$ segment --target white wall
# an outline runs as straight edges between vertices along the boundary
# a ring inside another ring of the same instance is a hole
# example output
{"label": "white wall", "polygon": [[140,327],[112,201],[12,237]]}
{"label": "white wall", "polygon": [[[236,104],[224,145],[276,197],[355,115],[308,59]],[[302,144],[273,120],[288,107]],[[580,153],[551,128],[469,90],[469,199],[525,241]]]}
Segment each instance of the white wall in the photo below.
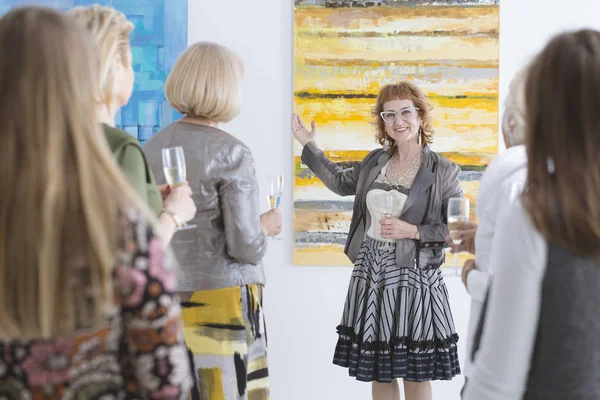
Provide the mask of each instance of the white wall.
{"label": "white wall", "polygon": [[[370,399],[370,385],[349,378],[345,369],[332,365],[331,361],[336,340],[335,327],[339,322],[351,269],[342,267],[295,267],[291,266],[292,236],[292,222],[291,185],[288,184],[282,206],[285,226],[284,241],[271,242],[265,262],[268,276],[268,283],[265,295],[269,345],[269,357],[273,400]],[[290,131],[290,119],[293,101],[292,61],[293,53],[293,0],[189,0],[189,42],[208,40],[227,45],[243,57],[246,68],[246,76],[243,113],[225,129],[247,143],[255,155],[257,175],[262,186],[268,173],[283,172],[289,182],[292,176],[292,137]],[[552,34],[560,30],[588,26],[600,28],[600,0],[501,0],[500,58],[500,97],[503,102],[511,77]],[[462,339],[459,350],[463,358],[469,309],[469,300],[458,278],[449,276],[447,280],[455,321]],[[460,376],[452,382],[434,382],[434,400],[458,400],[463,380]]]}

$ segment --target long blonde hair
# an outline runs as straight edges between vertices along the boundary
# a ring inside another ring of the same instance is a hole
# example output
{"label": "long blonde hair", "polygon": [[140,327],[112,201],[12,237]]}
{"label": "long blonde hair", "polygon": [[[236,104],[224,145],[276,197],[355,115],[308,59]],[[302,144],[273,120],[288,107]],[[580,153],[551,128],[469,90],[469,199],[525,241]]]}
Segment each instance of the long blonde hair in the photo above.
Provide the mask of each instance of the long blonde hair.
{"label": "long blonde hair", "polygon": [[113,290],[112,275],[116,257],[117,227],[120,210],[125,206],[143,207],[121,174],[112,158],[95,115],[96,74],[97,60],[87,35],[71,18],[50,9],[34,7],[25,7],[8,12],[0,21],[0,99],[0,110],[2,154],[0,158],[0,279],[0,338],[15,337],[50,337],[76,329],[89,327],[105,318],[107,310],[113,307]]}
{"label": "long blonde hair", "polygon": [[102,104],[109,104],[119,91],[115,73],[115,67],[118,59],[124,67],[130,62],[130,44],[129,35],[134,26],[123,13],[113,8],[96,5],[88,7],[81,6],[70,9],[67,14],[75,19],[79,23],[86,28],[95,44],[99,63],[98,86],[100,90],[98,102]]}

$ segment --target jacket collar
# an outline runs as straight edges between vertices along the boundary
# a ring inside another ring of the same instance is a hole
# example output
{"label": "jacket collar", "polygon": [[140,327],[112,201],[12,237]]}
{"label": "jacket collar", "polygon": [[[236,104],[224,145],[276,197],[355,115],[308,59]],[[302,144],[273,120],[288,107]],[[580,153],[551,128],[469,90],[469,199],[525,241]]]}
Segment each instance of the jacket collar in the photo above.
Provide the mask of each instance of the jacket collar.
{"label": "jacket collar", "polygon": [[433,165],[431,165],[431,152],[428,145],[425,145],[422,164],[416,175],[403,209],[401,216],[402,218],[410,208],[417,200],[422,199],[421,193],[426,191],[433,185],[435,178],[435,174],[433,170]]}

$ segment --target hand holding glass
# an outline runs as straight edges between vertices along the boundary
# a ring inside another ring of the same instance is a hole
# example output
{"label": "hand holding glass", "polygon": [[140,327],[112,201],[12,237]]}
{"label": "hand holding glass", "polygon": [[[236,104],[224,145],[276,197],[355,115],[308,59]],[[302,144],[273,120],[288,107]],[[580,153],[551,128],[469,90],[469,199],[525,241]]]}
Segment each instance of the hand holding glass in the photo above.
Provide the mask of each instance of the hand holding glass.
{"label": "hand holding glass", "polygon": [[[267,185],[267,198],[270,209],[275,209],[279,207],[282,195],[283,195],[284,182],[284,178],[282,174],[276,175],[269,175]],[[277,240],[282,240],[282,238],[278,236],[273,236],[268,239]]]}
{"label": "hand holding glass", "polygon": [[[381,212],[382,218],[392,218],[392,215],[394,207],[394,197],[392,193],[388,193],[381,198]],[[395,242],[392,240],[386,240],[387,244],[380,247],[381,250],[392,250],[392,246],[389,244]],[[383,238],[383,233],[381,230],[381,235]],[[380,230],[382,227],[380,224]]]}
{"label": "hand holding glass", "polygon": [[[178,146],[179,147],[166,148],[162,149],[162,153],[163,169],[166,181],[169,185],[176,186],[186,181],[186,167],[184,153],[182,147]],[[195,228],[196,225],[183,224],[176,230],[180,231]]]}
{"label": "hand holding glass", "polygon": [[[469,222],[470,207],[468,198],[450,198],[448,205],[448,226],[450,238],[452,239],[453,244],[457,246],[462,243],[461,232],[460,227],[464,226],[464,223]],[[458,250],[454,254],[454,260],[455,272],[458,273]]]}

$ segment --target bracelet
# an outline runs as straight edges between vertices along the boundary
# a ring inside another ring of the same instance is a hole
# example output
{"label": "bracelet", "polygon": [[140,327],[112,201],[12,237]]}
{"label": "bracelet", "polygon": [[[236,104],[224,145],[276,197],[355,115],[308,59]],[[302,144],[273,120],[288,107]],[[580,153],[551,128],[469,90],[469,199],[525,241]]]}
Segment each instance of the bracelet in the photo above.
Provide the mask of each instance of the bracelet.
{"label": "bracelet", "polygon": [[178,228],[181,226],[177,218],[175,213],[172,212],[165,209],[164,210],[163,208],[162,213],[169,215],[175,224],[176,228]]}
{"label": "bracelet", "polygon": [[417,229],[414,235],[414,240],[420,240],[420,235],[418,229]]}
{"label": "bracelet", "polygon": [[468,291],[468,284],[467,286],[468,279],[468,275],[475,269],[475,265],[474,263],[472,264],[467,264],[469,265],[473,265],[470,267],[465,267],[464,265],[461,273],[461,277],[464,285],[467,289]]}

